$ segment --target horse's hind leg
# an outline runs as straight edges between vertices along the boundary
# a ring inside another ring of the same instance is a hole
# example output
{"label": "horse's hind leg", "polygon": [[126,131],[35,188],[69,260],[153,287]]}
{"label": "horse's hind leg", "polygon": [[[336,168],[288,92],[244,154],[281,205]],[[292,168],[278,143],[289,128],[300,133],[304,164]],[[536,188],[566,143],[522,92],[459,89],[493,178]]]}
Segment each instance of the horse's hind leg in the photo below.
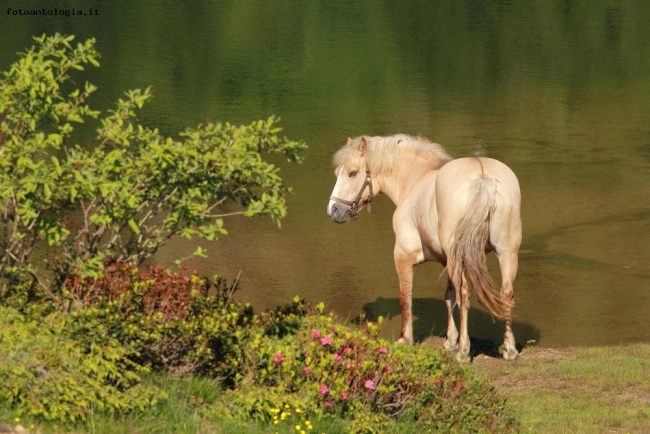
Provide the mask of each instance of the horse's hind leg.
{"label": "horse's hind leg", "polygon": [[[451,283],[448,288],[453,288],[454,292],[454,297],[458,305],[460,314],[460,319],[459,324],[460,328],[460,332],[458,336],[456,359],[462,362],[468,362],[471,360],[470,355],[470,340],[468,332],[468,319],[470,304],[470,299],[469,288],[466,276],[463,272],[457,282],[450,279]],[[454,276],[453,270],[450,263],[447,263],[447,271],[449,276]],[[451,320],[453,322],[453,316]]]}
{"label": "horse's hind leg", "polygon": [[458,339],[459,335],[456,326],[453,315],[456,303],[456,298],[455,289],[450,279],[448,279],[445,295],[445,300],[448,316],[448,323],[447,327],[446,340],[444,343],[445,348],[451,351],[456,351],[458,347]]}
{"label": "horse's hind leg", "polygon": [[458,351],[456,355],[456,359],[462,362],[468,362],[471,360],[470,355],[470,340],[468,332],[468,319],[470,303],[469,287],[466,278],[463,273],[462,281],[460,284],[460,291],[456,292],[457,296],[460,295],[459,312],[460,310],[460,334],[459,338]]}
{"label": "horse's hind leg", "polygon": [[506,302],[506,306],[504,316],[505,326],[503,358],[507,360],[512,360],[516,358],[518,353],[514,336],[512,329],[512,315],[511,311],[514,303],[514,293],[513,284],[517,274],[518,264],[518,258],[517,249],[513,250],[501,251],[497,250],[497,254],[500,266],[502,278],[501,295]]}

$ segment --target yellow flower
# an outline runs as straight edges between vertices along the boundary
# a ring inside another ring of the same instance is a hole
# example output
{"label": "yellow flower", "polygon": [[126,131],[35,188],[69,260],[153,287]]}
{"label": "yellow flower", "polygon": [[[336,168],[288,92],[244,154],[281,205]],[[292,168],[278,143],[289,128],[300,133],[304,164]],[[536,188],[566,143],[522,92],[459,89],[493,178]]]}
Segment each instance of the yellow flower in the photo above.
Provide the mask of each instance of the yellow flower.
{"label": "yellow flower", "polygon": [[296,425],[295,428],[296,431],[300,431],[301,430],[301,426],[300,425]]}
{"label": "yellow flower", "polygon": [[272,422],[276,425],[279,423],[279,420],[276,419]]}
{"label": "yellow flower", "polygon": [[18,418],[17,416],[14,420],[15,422],[19,422],[20,420],[19,416]]}
{"label": "yellow flower", "polygon": [[290,406],[287,404],[285,404],[284,408],[289,409],[290,409]]}
{"label": "yellow flower", "polygon": [[297,413],[301,413],[303,411],[299,408],[295,408],[295,412]]}
{"label": "yellow flower", "polygon": [[269,410],[271,414],[272,413],[279,413],[280,411],[281,410],[277,408],[273,408]]}

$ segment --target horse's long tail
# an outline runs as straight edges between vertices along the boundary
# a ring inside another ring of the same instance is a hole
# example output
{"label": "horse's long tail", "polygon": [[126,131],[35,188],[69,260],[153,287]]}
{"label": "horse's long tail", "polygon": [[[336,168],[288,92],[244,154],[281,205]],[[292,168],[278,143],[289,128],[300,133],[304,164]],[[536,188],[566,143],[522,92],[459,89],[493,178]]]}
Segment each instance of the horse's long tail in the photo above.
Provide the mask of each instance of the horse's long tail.
{"label": "horse's long tail", "polygon": [[496,199],[498,182],[494,179],[484,175],[479,178],[471,181],[468,207],[465,215],[456,228],[454,234],[454,239],[448,259],[452,274],[451,279],[457,286],[465,277],[469,280],[480,303],[489,311],[492,316],[503,319],[508,307],[512,307],[513,301],[505,300],[497,289],[487,269],[485,251],[488,242],[490,226],[490,219],[496,207]]}

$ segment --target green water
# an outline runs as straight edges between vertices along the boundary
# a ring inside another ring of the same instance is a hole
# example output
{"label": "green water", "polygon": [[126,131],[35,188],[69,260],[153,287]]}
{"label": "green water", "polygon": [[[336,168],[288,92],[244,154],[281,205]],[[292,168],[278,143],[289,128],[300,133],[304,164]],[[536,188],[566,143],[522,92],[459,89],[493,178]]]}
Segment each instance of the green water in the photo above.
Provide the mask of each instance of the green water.
{"label": "green water", "polygon": [[[208,1],[188,3],[165,1],[58,1],[28,2],[43,7],[98,9],[100,15],[73,17],[13,16],[0,9],[0,67],[6,68],[31,41],[31,35],[58,32],[76,34],[80,39],[95,36],[102,56],[102,67],[83,76],[99,86],[93,106],[106,110],[126,89],[153,85],[154,100],[140,116],[145,122],[171,134],[209,119],[244,122],[279,114],[287,136],[310,144],[302,166],[283,165],[283,176],[296,192],[289,198],[289,213],[280,230],[265,219],[226,221],[231,235],[214,243],[203,243],[211,258],[192,263],[202,272],[233,277],[241,270],[239,299],[263,308],[289,301],[295,294],[326,303],[343,318],[354,319],[361,311],[391,318],[384,332],[388,338],[400,333],[397,282],[392,260],[391,201],[377,198],[370,216],[364,212],[357,221],[341,226],[330,222],[324,209],[335,181],[329,159],[349,136],[403,133],[426,135],[456,156],[470,155],[478,142],[486,145],[487,155],[505,161],[519,176],[523,194],[524,239],[515,289],[517,297],[515,333],[519,342],[536,338],[542,345],[601,344],[649,340],[650,325],[650,25],[650,3],[643,1],[338,1]],[[445,331],[443,298],[444,281],[437,263],[416,268],[414,294],[415,333],[420,337]],[[476,304],[470,318],[470,335],[500,340],[501,330]],[[197,243],[175,240],[155,258],[163,266],[194,251]],[[9,0],[6,7],[27,8],[25,1]]]}

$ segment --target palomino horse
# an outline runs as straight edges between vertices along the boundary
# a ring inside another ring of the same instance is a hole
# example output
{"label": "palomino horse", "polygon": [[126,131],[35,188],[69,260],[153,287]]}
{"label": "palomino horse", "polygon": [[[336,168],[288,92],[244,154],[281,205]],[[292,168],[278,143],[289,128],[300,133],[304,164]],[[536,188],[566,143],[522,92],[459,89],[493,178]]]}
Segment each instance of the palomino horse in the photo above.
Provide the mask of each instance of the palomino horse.
{"label": "palomino horse", "polygon": [[[351,139],[334,156],[336,182],[326,211],[334,222],[341,223],[356,217],[360,209],[369,204],[375,193],[385,193],[397,207],[392,218],[395,235],[394,260],[399,280],[402,321],[399,342],[413,344],[412,316],[411,312],[413,267],[425,261],[436,261],[445,266],[449,277],[445,297],[448,319],[445,347],[450,350],[458,350],[457,359],[468,362],[470,346],[467,323],[470,303],[469,288],[470,282],[478,299],[492,315],[505,321],[503,357],[508,360],[516,358],[518,354],[512,329],[512,308],[514,304],[513,282],[517,274],[519,249],[522,236],[520,212],[520,188],[515,174],[505,164],[493,159],[480,157],[452,159],[440,145],[402,134],[386,137],[362,137]],[[495,286],[486,267],[486,252],[495,251],[501,268],[502,283],[500,292]],[[460,335],[452,315],[457,304],[460,312]]]}

